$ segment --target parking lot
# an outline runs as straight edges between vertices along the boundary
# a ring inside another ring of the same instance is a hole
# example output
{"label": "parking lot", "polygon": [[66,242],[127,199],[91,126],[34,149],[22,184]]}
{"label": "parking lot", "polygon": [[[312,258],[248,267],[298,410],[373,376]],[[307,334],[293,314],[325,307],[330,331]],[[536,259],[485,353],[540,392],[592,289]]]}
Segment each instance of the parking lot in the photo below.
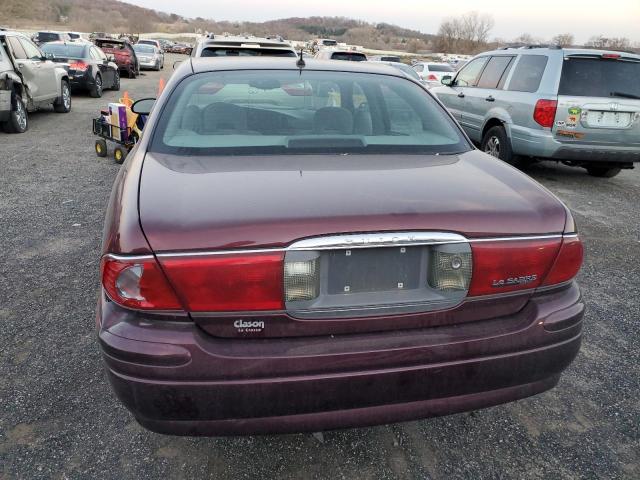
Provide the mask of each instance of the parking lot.
{"label": "parking lot", "polygon": [[95,307],[99,285],[99,256],[104,212],[114,178],[120,168],[111,157],[99,158],[94,154],[90,120],[110,101],[116,101],[126,89],[133,99],[155,96],[160,78],[169,79],[173,62],[185,57],[169,55],[163,72],[147,72],[137,79],[123,79],[121,92],[106,91],[102,100],[75,94],[71,114],[43,111],[30,115],[30,129],[23,135],[0,134],[0,387],[0,479],[167,478],[335,478],[358,479],[403,478],[470,478],[640,478],[640,300],[640,210],[640,169],[626,170],[612,180],[589,177],[584,170],[548,163],[535,164],[528,173],[561,198],[574,213],[586,250],[586,260],[579,279],[587,306],[582,350],[555,389],[535,397],[481,411],[401,424],[314,434],[220,438],[182,438],[157,435],[141,428],[116,398],[106,381],[95,333]]}

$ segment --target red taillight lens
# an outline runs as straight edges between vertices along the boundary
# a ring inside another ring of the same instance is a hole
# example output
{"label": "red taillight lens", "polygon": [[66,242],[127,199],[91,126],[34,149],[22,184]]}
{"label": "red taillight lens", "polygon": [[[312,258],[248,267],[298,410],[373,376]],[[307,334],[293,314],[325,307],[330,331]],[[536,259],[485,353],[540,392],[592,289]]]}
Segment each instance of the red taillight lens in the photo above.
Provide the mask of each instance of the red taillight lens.
{"label": "red taillight lens", "polygon": [[472,243],[473,263],[473,270],[472,279],[468,295],[473,296],[497,294],[520,290],[531,289],[540,286],[549,271],[560,248],[561,239],[541,239],[539,240],[512,240]]}
{"label": "red taillight lens", "polygon": [[551,128],[554,124],[557,108],[557,100],[543,100],[538,100],[535,106],[533,117],[536,122],[542,126]]}
{"label": "red taillight lens", "polygon": [[438,79],[436,75],[432,74],[431,73],[428,77],[428,80],[433,81],[437,81]]}
{"label": "red taillight lens", "polygon": [[284,308],[283,275],[284,254],[280,252],[274,253],[228,254],[205,256],[179,257],[170,257],[160,258],[161,264],[189,312],[219,312],[280,310]]}
{"label": "red taillight lens", "polygon": [[620,59],[622,55],[618,54],[606,53],[601,56],[604,59]]}
{"label": "red taillight lens", "polygon": [[77,62],[70,63],[69,68],[73,70],[80,71],[85,71],[89,68],[88,64],[82,61],[75,61]]}
{"label": "red taillight lens", "polygon": [[142,257],[128,259],[121,257],[116,258],[104,256],[101,263],[101,270],[102,284],[109,297],[116,303],[125,307],[143,310],[182,310],[181,305],[160,267],[153,257]]}
{"label": "red taillight lens", "polygon": [[557,257],[553,266],[544,281],[544,285],[553,285],[569,281],[577,275],[581,267],[583,260],[583,247],[582,243],[578,237],[565,237]]}

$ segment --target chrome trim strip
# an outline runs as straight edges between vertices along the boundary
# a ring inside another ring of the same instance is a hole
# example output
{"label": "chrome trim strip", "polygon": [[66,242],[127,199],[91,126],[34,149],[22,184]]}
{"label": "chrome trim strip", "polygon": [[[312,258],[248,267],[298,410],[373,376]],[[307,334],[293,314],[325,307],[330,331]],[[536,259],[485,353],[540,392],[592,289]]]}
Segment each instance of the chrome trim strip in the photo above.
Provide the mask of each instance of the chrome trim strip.
{"label": "chrome trim strip", "polygon": [[465,243],[469,240],[459,234],[434,232],[398,232],[388,233],[365,234],[353,234],[337,235],[313,238],[296,241],[289,246],[287,250],[298,251],[309,251],[343,249],[373,248],[384,247],[412,246],[429,245],[449,243]]}
{"label": "chrome trim strip", "polygon": [[130,255],[132,256],[124,255],[120,255],[109,253],[102,256],[107,257],[113,259],[117,261],[122,261],[149,260],[154,259],[154,255],[151,254],[147,255]]}
{"label": "chrome trim strip", "polygon": [[496,237],[473,239],[467,240],[471,243],[493,242],[496,241],[507,241],[530,240],[535,240],[550,239],[563,238],[563,234],[553,234],[549,235],[527,236],[500,237]]}
{"label": "chrome trim strip", "polygon": [[[155,256],[163,258],[178,258],[223,255],[271,253],[293,251],[315,251],[339,249],[376,248],[388,247],[421,246],[442,244],[475,243],[502,241],[536,240],[566,238],[576,238],[578,234],[558,234],[523,236],[477,238],[467,238],[459,234],[442,232],[395,232],[395,233],[335,235],[298,240],[287,247],[281,248],[232,249],[226,250],[174,252],[158,252]],[[138,259],[142,260],[151,258],[154,256],[134,256],[130,257],[108,254],[111,258],[126,260]]]}

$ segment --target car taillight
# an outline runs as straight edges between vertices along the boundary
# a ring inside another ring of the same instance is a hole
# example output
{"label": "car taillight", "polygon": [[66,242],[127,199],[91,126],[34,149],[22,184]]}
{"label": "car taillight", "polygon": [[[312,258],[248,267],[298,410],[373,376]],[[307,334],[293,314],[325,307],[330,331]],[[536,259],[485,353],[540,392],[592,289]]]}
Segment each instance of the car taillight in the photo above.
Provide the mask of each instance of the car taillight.
{"label": "car taillight", "polygon": [[543,127],[547,127],[551,128],[554,124],[557,108],[557,100],[548,100],[542,99],[538,100],[535,106],[533,117],[536,122]]}
{"label": "car taillight", "polygon": [[551,270],[544,280],[544,286],[554,285],[568,281],[575,277],[578,273],[582,264],[584,256],[583,246],[581,240],[576,236],[564,237],[560,250]]}
{"label": "car taillight", "polygon": [[428,77],[428,80],[431,81],[437,81],[438,79],[436,75],[432,74],[431,73]]}
{"label": "car taillight", "polygon": [[160,310],[165,311],[182,310],[182,307],[175,293],[158,264],[153,256],[127,258],[123,257],[105,256],[101,262],[101,272],[102,284],[110,299],[124,307],[142,310]]}
{"label": "car taillight", "polygon": [[229,254],[176,257],[160,257],[159,260],[169,279],[188,310],[192,312],[216,312],[280,310],[284,308],[283,277],[283,267],[284,253],[280,252]]}
{"label": "car taillight", "polygon": [[582,244],[576,236],[563,238],[493,241],[472,243],[473,261],[473,274],[468,296],[477,296],[504,293],[558,284],[572,279],[578,272],[582,263]]}
{"label": "car taillight", "polygon": [[88,64],[82,61],[75,61],[77,62],[70,63],[69,68],[73,70],[80,71],[85,71],[89,68]]}

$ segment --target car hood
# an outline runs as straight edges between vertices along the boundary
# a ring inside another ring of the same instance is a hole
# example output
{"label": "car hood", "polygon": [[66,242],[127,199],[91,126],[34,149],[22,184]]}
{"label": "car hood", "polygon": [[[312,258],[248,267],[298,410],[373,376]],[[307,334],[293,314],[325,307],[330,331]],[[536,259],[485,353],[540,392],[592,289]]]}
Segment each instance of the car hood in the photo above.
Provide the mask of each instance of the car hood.
{"label": "car hood", "polygon": [[220,157],[189,157],[146,153],[140,180],[139,209],[142,228],[152,248],[156,251],[223,249],[255,247],[282,247],[300,238],[337,233],[424,230],[457,232],[469,237],[478,237],[559,233],[565,229],[566,210],[560,201],[535,181],[508,165],[476,150],[459,155],[327,155]]}

